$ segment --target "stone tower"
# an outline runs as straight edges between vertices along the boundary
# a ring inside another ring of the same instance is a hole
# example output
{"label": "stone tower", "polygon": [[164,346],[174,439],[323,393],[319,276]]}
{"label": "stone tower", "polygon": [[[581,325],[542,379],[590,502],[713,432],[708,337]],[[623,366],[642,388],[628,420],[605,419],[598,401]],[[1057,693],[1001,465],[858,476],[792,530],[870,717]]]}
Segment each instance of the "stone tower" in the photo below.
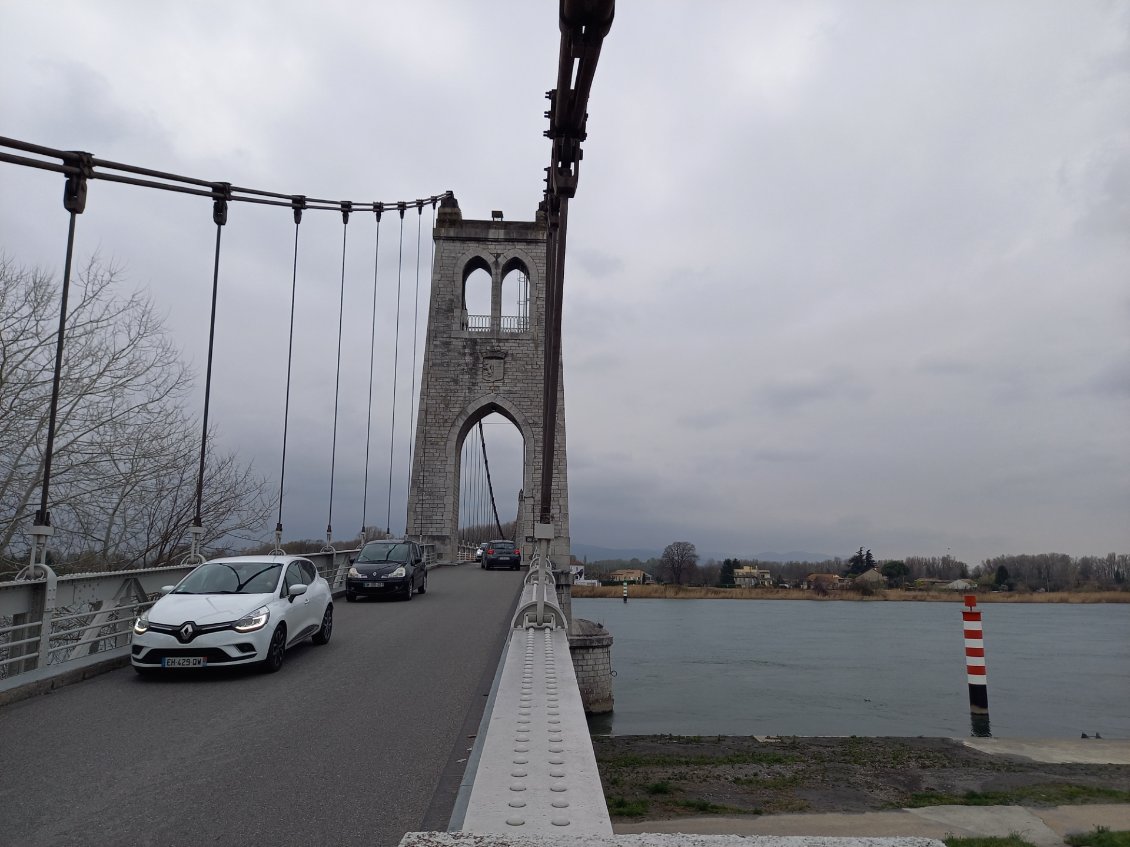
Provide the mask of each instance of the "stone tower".
{"label": "stone tower", "polygon": [[[429,314],[408,505],[407,535],[434,544],[441,561],[456,560],[462,444],[478,421],[493,412],[505,416],[520,432],[524,440],[523,493],[518,505],[516,538],[526,554],[533,548],[527,542],[539,513],[544,355],[546,228],[540,213],[536,221],[464,220],[455,197],[447,196],[439,206],[434,233],[434,256]],[[559,382],[556,440],[552,482],[554,539],[550,554],[556,566],[568,566],[570,552],[563,382]],[[529,278],[528,319],[501,318],[503,277],[518,268]],[[480,268],[491,276],[491,307],[489,319],[469,320],[465,299],[467,277]],[[510,510],[500,503],[500,518],[505,521]]]}

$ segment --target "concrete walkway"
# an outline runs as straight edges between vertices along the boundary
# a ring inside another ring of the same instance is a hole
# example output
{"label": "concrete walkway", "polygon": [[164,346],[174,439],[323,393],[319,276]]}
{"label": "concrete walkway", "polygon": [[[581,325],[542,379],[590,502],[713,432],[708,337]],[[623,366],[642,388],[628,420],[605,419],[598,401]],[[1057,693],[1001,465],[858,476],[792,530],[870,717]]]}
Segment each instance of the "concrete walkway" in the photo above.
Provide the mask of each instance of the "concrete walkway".
{"label": "concrete walkway", "polygon": [[[1100,826],[1113,830],[1130,830],[1130,804],[1097,804],[1036,808],[1013,806],[944,806],[849,814],[837,813],[726,817],[709,817],[613,824],[615,834],[657,833],[861,837],[914,836],[932,838],[1018,835],[1038,847],[1062,847],[1066,834],[1088,832]],[[961,739],[966,745],[993,755],[1015,756],[1050,763],[1130,764],[1130,740],[1084,739],[969,739]]]}
{"label": "concrete walkway", "polygon": [[900,837],[914,836],[939,839],[950,837],[1005,836],[1015,833],[1038,847],[1062,847],[1066,834],[1091,831],[1098,825],[1114,830],[1130,830],[1130,804],[1106,804],[1102,805],[1076,805],[1037,809],[1014,806],[944,806],[853,814],[799,814],[739,817],[705,817],[635,823],[615,823],[615,834],[661,833],[802,836],[865,837]]}

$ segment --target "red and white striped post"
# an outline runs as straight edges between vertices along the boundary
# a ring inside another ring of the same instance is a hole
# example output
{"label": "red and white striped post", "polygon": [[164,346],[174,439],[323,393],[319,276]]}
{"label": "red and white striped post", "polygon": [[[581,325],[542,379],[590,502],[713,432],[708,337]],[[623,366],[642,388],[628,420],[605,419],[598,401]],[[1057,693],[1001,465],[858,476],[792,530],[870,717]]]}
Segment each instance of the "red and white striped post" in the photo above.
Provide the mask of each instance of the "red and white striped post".
{"label": "red and white striped post", "polygon": [[976,610],[976,596],[965,594],[964,601],[966,608],[962,611],[969,697],[971,714],[988,714],[987,682],[983,632],[980,611]]}

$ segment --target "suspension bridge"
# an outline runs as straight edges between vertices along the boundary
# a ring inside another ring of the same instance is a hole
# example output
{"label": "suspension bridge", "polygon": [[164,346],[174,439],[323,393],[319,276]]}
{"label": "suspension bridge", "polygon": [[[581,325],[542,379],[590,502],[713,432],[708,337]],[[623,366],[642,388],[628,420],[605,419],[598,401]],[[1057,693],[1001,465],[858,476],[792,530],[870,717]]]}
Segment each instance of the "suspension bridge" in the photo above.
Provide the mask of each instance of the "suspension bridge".
{"label": "suspension bridge", "polygon": [[[36,507],[28,514],[26,566],[0,592],[0,845],[234,843],[411,845],[552,843],[563,836],[615,844],[585,719],[578,671],[570,657],[569,528],[561,327],[569,202],[577,190],[588,99],[604,38],[613,24],[614,0],[561,0],[558,74],[546,114],[552,151],[542,201],[532,220],[465,220],[452,190],[392,201],[322,198],[207,180],[0,136],[0,164],[60,174],[67,230],[50,396]],[[286,543],[286,479],[296,362],[294,338],[303,221],[315,213],[341,216],[341,255],[325,544],[309,557],[338,593],[354,551],[334,528],[348,243],[363,217],[372,225],[373,265],[367,424],[360,538],[371,527],[370,508],[384,484],[384,532],[400,529],[393,513],[392,482],[397,414],[409,416],[410,480],[404,505],[404,531],[428,549],[432,567],[458,562],[474,542],[510,531],[528,555],[529,569],[520,575],[451,566],[432,573],[424,603],[350,606],[337,615],[334,643],[327,651],[296,647],[283,675],[189,676],[145,682],[116,667],[128,660],[130,623],[161,591],[204,559],[217,316],[224,279],[223,235],[242,203],[271,207],[292,216],[290,314],[273,551]],[[78,220],[97,211],[87,191],[98,180],[210,202],[214,232],[208,341],[191,515],[184,525],[184,554],[146,569],[57,576],[49,563],[53,539],[69,528],[52,520],[53,463],[68,337],[68,306]],[[387,479],[369,471],[383,445],[372,442],[378,273],[390,221],[395,228],[396,310]],[[497,414],[514,426],[523,440],[522,483],[516,503],[498,503],[483,422]],[[409,410],[398,409],[401,298],[407,284],[415,296]],[[424,210],[430,210],[428,330],[416,380]],[[415,280],[404,280],[405,252],[412,253],[411,212],[415,212]],[[489,297],[468,300],[468,282],[477,276],[489,285]],[[504,307],[503,289],[510,278],[518,296]]]}
{"label": "suspension bridge", "polygon": [[[37,505],[27,498],[27,564],[0,589],[0,807],[5,811],[1,839],[18,843],[227,843],[262,837],[276,843],[395,843],[412,830],[611,836],[569,650],[569,539],[560,333],[568,206],[576,191],[589,90],[614,10],[612,0],[562,0],[557,87],[547,94],[551,154],[542,201],[532,221],[466,220],[451,190],[392,201],[323,198],[209,180],[0,136],[0,164],[60,174],[67,231]],[[217,319],[225,286],[224,237],[244,203],[276,209],[293,220],[288,337],[273,551],[286,544],[288,454],[292,454],[293,375],[301,367],[294,344],[304,220],[323,212],[341,217],[341,249],[324,547],[308,556],[339,593],[351,558],[352,533],[335,533],[335,481],[340,460],[343,336],[350,238],[373,238],[366,433],[359,539],[382,517],[385,534],[399,528],[392,496],[393,463],[401,450],[411,460],[403,528],[428,551],[430,567],[459,562],[475,542],[510,534],[526,548],[529,570],[522,576],[447,567],[432,574],[426,601],[371,615],[366,605],[339,614],[329,662],[299,648],[286,673],[261,686],[258,677],[141,683],[113,669],[128,657],[131,620],[168,585],[205,559],[209,456],[213,443]],[[66,405],[69,307],[79,220],[98,211],[88,188],[99,181],[198,198],[210,204],[214,232],[207,348],[191,511],[182,554],[143,570],[55,575],[50,549],[72,527],[51,519],[61,407]],[[385,410],[375,395],[377,304],[382,250],[396,253],[392,394]],[[497,499],[483,420],[497,415],[516,427],[524,443],[520,491],[508,504]],[[429,294],[423,362],[416,362],[425,208],[430,212]],[[386,479],[379,472],[372,417],[383,410],[390,418]],[[401,352],[411,329],[410,409],[398,408]],[[401,326],[401,299],[413,297],[413,326]],[[398,414],[409,418],[407,443],[396,444]],[[371,518],[383,482],[384,514]]]}

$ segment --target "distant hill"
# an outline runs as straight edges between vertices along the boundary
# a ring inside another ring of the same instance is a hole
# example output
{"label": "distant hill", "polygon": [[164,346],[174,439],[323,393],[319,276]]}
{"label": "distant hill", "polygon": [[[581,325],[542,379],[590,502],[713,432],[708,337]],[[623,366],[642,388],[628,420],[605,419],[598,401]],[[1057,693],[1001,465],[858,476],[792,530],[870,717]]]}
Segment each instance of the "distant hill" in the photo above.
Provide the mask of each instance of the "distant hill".
{"label": "distant hill", "polygon": [[593,562],[608,560],[630,560],[634,558],[644,561],[661,556],[661,551],[657,550],[602,547],[595,545],[573,542],[571,546],[572,555],[578,559]]}
{"label": "distant hill", "polygon": [[763,561],[767,561],[783,563],[788,562],[822,562],[831,560],[835,557],[824,554],[814,554],[802,551],[790,551],[785,553],[769,552],[763,552],[747,558],[751,558]]}
{"label": "distant hill", "polygon": [[[662,551],[636,548],[610,548],[575,542],[571,546],[572,555],[578,559],[594,562],[609,560],[630,560],[634,558],[644,561],[660,557]],[[834,557],[823,554],[815,554],[803,551],[773,552],[764,552],[753,555],[745,555],[723,554],[699,549],[699,561],[704,562],[710,559],[721,561],[726,558],[754,559],[765,562],[824,562]]]}

